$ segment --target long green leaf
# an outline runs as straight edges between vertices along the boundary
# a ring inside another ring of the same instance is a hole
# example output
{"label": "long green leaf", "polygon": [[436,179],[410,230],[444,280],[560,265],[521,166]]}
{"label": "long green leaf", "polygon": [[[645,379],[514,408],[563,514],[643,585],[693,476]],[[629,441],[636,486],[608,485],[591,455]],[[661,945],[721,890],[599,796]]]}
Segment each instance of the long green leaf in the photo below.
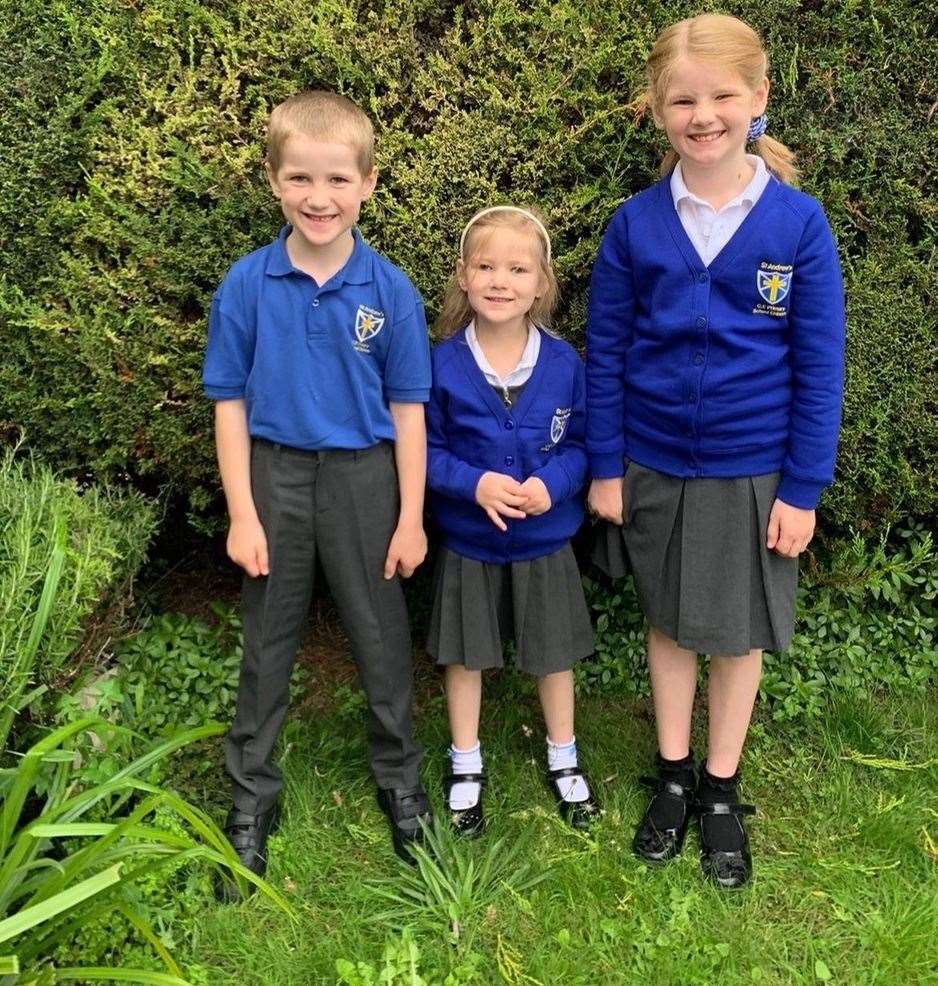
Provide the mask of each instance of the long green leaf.
{"label": "long green leaf", "polygon": [[170,974],[137,969],[93,967],[81,968],[58,968],[55,973],[57,980],[86,980],[109,981],[117,983],[129,983],[152,984],[152,986],[193,986],[189,981]]}
{"label": "long green leaf", "polygon": [[10,956],[0,956],[0,975],[14,975],[19,973],[20,970],[18,958],[15,954]]}
{"label": "long green leaf", "polygon": [[143,936],[157,953],[171,974],[182,977],[182,971],[151,926],[138,912],[131,907],[125,905],[118,908],[125,917]]}
{"label": "long green leaf", "polygon": [[12,785],[0,813],[0,860],[4,857],[16,828],[22,808],[31,789],[37,772],[45,756],[79,733],[100,724],[102,720],[92,717],[88,717],[65,725],[55,730],[37,743],[27,751],[17,768]]}
{"label": "long green leaf", "polygon": [[41,903],[31,906],[0,922],[0,943],[11,939],[69,909],[120,881],[121,864],[116,864],[111,868],[93,876]]}
{"label": "long green leaf", "polygon": [[10,673],[23,681],[19,684],[14,683],[14,690],[8,705],[0,713],[0,751],[6,747],[13,721],[19,710],[17,696],[26,686],[43,636],[51,615],[55,597],[64,568],[66,549],[66,530],[61,508],[55,510],[52,538],[52,550],[37,608],[25,646],[16,659]]}
{"label": "long green leaf", "polygon": [[[29,834],[35,838],[62,838],[103,836],[112,833],[117,827],[117,823],[105,823],[72,823],[31,825],[28,830]],[[135,825],[124,830],[123,835],[129,838],[149,839],[179,848],[187,848],[193,845],[191,838],[151,826]]]}
{"label": "long green leaf", "polygon": [[[154,746],[151,750],[117,772],[111,779],[112,783],[128,779],[144,771],[179,748],[199,740],[221,735],[227,731],[227,727],[219,723],[210,723],[205,725],[180,732]],[[94,798],[86,805],[87,809],[101,798]],[[65,821],[74,820],[70,817],[63,817]]]}

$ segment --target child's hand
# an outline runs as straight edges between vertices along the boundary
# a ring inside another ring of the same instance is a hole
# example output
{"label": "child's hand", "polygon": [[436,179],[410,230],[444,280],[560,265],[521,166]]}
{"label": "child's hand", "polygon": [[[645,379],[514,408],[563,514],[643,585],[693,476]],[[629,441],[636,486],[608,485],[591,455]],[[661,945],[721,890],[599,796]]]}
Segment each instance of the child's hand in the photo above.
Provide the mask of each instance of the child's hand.
{"label": "child's hand", "polygon": [[524,512],[528,515],[539,515],[548,511],[552,504],[551,498],[546,486],[540,478],[535,476],[530,476],[520,487],[522,494],[527,498],[523,508]]}
{"label": "child's hand", "polygon": [[412,525],[403,525],[399,524],[392,537],[384,566],[384,579],[390,579],[398,572],[404,578],[410,577],[418,566],[424,561],[427,553],[427,539],[422,524]]}
{"label": "child's hand", "polygon": [[254,578],[269,575],[268,553],[266,536],[260,521],[255,517],[251,519],[231,520],[226,547],[229,558],[245,570],[248,575]]}
{"label": "child's hand", "polygon": [[766,547],[784,557],[794,558],[804,551],[812,539],[815,527],[815,510],[798,508],[776,499],[771,510],[768,525]]}
{"label": "child's hand", "polygon": [[587,501],[590,513],[599,518],[621,526],[623,521],[622,477],[604,479],[594,479],[590,485]]}
{"label": "child's hand", "polygon": [[501,516],[518,519],[523,519],[526,515],[522,508],[526,502],[526,496],[522,491],[522,486],[510,476],[493,472],[485,472],[477,484],[475,495],[476,502],[484,509],[492,523],[502,531],[507,531],[507,526]]}

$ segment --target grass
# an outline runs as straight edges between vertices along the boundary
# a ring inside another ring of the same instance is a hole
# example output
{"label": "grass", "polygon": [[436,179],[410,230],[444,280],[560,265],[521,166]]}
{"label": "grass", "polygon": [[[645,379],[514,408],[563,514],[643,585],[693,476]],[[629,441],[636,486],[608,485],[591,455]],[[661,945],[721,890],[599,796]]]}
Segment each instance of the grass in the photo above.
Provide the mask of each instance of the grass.
{"label": "grass", "polygon": [[[288,723],[283,761],[286,780],[284,825],[271,842],[270,878],[300,915],[295,925],[262,900],[227,909],[208,903],[189,942],[189,966],[194,982],[275,986],[326,983],[489,984],[687,984],[788,983],[938,984],[938,877],[935,841],[938,837],[938,707],[924,699],[887,704],[867,701],[838,706],[813,725],[796,727],[756,722],[746,756],[743,796],[759,805],[760,817],[750,828],[757,871],[753,886],[737,894],[721,893],[702,882],[692,836],[681,859],[663,869],[649,869],[630,854],[630,838],[645,801],[634,780],[653,755],[653,735],[645,704],[588,698],[579,705],[578,741],[608,811],[590,838],[567,829],[556,817],[542,774],[543,739],[531,684],[509,674],[488,682],[482,735],[491,780],[486,803],[492,825],[483,839],[465,844],[444,838],[443,860],[433,871],[407,869],[395,859],[367,777],[360,701],[347,693],[334,709]],[[437,806],[446,737],[442,700],[433,687],[417,717],[428,752],[424,775]],[[485,879],[465,881],[468,865],[488,871]]]}

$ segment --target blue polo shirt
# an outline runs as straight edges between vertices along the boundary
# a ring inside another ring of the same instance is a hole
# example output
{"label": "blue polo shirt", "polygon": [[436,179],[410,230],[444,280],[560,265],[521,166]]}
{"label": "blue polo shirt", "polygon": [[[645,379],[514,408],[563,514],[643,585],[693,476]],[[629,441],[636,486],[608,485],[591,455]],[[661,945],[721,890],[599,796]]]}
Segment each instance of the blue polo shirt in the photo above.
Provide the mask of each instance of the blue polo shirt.
{"label": "blue polo shirt", "polygon": [[430,388],[429,346],[422,299],[404,273],[369,247],[355,229],[353,250],[346,264],[321,288],[311,277],[292,266],[286,249],[287,225],[272,243],[245,256],[232,266],[213,298],[203,376],[204,393],[213,400],[245,399],[250,436],[308,450],[365,448],[396,437],[388,402],[427,402]]}

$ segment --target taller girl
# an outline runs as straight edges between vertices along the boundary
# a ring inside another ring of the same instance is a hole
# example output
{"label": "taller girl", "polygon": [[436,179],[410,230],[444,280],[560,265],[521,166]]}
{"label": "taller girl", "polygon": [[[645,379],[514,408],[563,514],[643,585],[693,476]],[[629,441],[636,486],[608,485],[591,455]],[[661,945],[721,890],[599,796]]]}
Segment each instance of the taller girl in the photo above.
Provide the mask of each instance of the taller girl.
{"label": "taller girl", "polygon": [[[593,476],[588,505],[626,545],[649,630],[648,656],[659,749],[651,799],[634,837],[633,850],[646,861],[663,862],[680,852],[690,818],[699,814],[703,871],[723,887],[741,887],[751,877],[752,863],[742,817],[755,809],[738,801],[738,765],[760,679],[763,649],[784,650],[791,640],[799,556],[813,537],[816,501],[833,476],[843,383],[844,317],[842,280],[835,244],[820,204],[788,184],[796,175],[792,151],[766,134],[767,58],[757,33],[733,16],[703,15],[671,25],[660,35],[649,57],[644,101],[671,144],[660,181],[621,205],[604,236],[592,278],[588,331],[587,446]],[[710,654],[708,751],[697,776],[689,742],[699,652]],[[614,559],[610,574],[624,574]]]}

